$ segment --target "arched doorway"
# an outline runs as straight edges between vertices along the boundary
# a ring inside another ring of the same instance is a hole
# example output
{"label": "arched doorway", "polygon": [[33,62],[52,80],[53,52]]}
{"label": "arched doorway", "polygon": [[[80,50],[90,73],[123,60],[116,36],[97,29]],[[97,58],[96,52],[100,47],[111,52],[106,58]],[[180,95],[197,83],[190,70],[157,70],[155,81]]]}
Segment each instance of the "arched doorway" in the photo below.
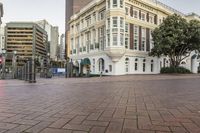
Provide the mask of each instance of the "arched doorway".
{"label": "arched doorway", "polygon": [[98,69],[100,73],[104,72],[105,66],[105,62],[103,58],[100,58],[98,61]]}

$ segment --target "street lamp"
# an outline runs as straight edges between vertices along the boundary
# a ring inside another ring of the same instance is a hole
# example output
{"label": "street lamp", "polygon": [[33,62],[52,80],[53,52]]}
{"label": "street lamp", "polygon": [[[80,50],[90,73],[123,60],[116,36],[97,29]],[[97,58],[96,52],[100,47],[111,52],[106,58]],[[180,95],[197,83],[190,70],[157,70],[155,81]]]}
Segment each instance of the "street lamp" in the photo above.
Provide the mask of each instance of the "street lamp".
{"label": "street lamp", "polygon": [[46,74],[46,78],[50,78],[51,76],[49,72],[50,66],[51,68],[50,57],[50,53],[47,53],[47,67]]}

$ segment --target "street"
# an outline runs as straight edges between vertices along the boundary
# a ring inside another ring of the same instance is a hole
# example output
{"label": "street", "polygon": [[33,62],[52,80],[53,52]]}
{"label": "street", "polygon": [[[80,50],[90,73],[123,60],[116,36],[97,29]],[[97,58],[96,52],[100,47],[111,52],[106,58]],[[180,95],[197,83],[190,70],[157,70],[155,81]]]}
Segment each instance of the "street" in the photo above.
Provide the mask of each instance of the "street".
{"label": "street", "polygon": [[129,76],[95,77],[96,78],[77,78],[67,79],[63,78],[41,79],[37,79],[37,84],[31,84],[18,80],[0,80],[0,133],[18,133],[22,132],[27,133],[102,133],[200,133],[200,75],[187,75],[183,76],[177,75],[131,75]]}

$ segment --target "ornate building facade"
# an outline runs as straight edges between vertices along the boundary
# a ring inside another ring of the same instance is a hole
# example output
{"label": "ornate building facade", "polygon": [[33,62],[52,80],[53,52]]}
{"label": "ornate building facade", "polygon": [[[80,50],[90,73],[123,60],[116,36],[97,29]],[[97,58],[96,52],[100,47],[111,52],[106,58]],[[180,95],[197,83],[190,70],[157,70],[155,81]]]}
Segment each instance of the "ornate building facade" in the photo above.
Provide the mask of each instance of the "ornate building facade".
{"label": "ornate building facade", "polygon": [[[151,33],[156,27],[160,25],[167,16],[175,13],[187,18],[187,16],[180,12],[166,5],[155,0],[93,0],[78,12],[72,16],[69,23],[70,25],[70,35],[69,35],[71,51],[70,52],[70,57],[79,70],[80,71],[86,72],[86,69],[89,67],[91,73],[94,74],[114,75],[135,74],[158,74],[163,66],[164,67],[169,66],[169,60],[164,57],[160,58],[147,56],[154,44],[152,38]],[[191,71],[196,73],[198,65],[196,60],[194,63],[192,59],[187,62],[193,66],[187,66]]]}

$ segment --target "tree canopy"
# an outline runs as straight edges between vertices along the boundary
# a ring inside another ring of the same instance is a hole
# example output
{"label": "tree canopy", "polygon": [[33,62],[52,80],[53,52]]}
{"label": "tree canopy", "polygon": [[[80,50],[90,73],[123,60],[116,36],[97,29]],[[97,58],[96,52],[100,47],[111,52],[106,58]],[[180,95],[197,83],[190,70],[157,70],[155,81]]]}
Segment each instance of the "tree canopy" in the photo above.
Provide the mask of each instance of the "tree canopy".
{"label": "tree canopy", "polygon": [[187,22],[187,20],[180,16],[176,14],[169,16],[164,20],[162,24],[153,31],[152,35],[154,43],[154,47],[152,49],[150,53],[151,56],[159,56],[157,57],[164,56],[168,56],[170,59],[171,66],[173,66],[178,67],[183,60],[190,56],[190,54],[194,51],[200,51],[200,21],[194,20],[189,21],[191,22]]}

